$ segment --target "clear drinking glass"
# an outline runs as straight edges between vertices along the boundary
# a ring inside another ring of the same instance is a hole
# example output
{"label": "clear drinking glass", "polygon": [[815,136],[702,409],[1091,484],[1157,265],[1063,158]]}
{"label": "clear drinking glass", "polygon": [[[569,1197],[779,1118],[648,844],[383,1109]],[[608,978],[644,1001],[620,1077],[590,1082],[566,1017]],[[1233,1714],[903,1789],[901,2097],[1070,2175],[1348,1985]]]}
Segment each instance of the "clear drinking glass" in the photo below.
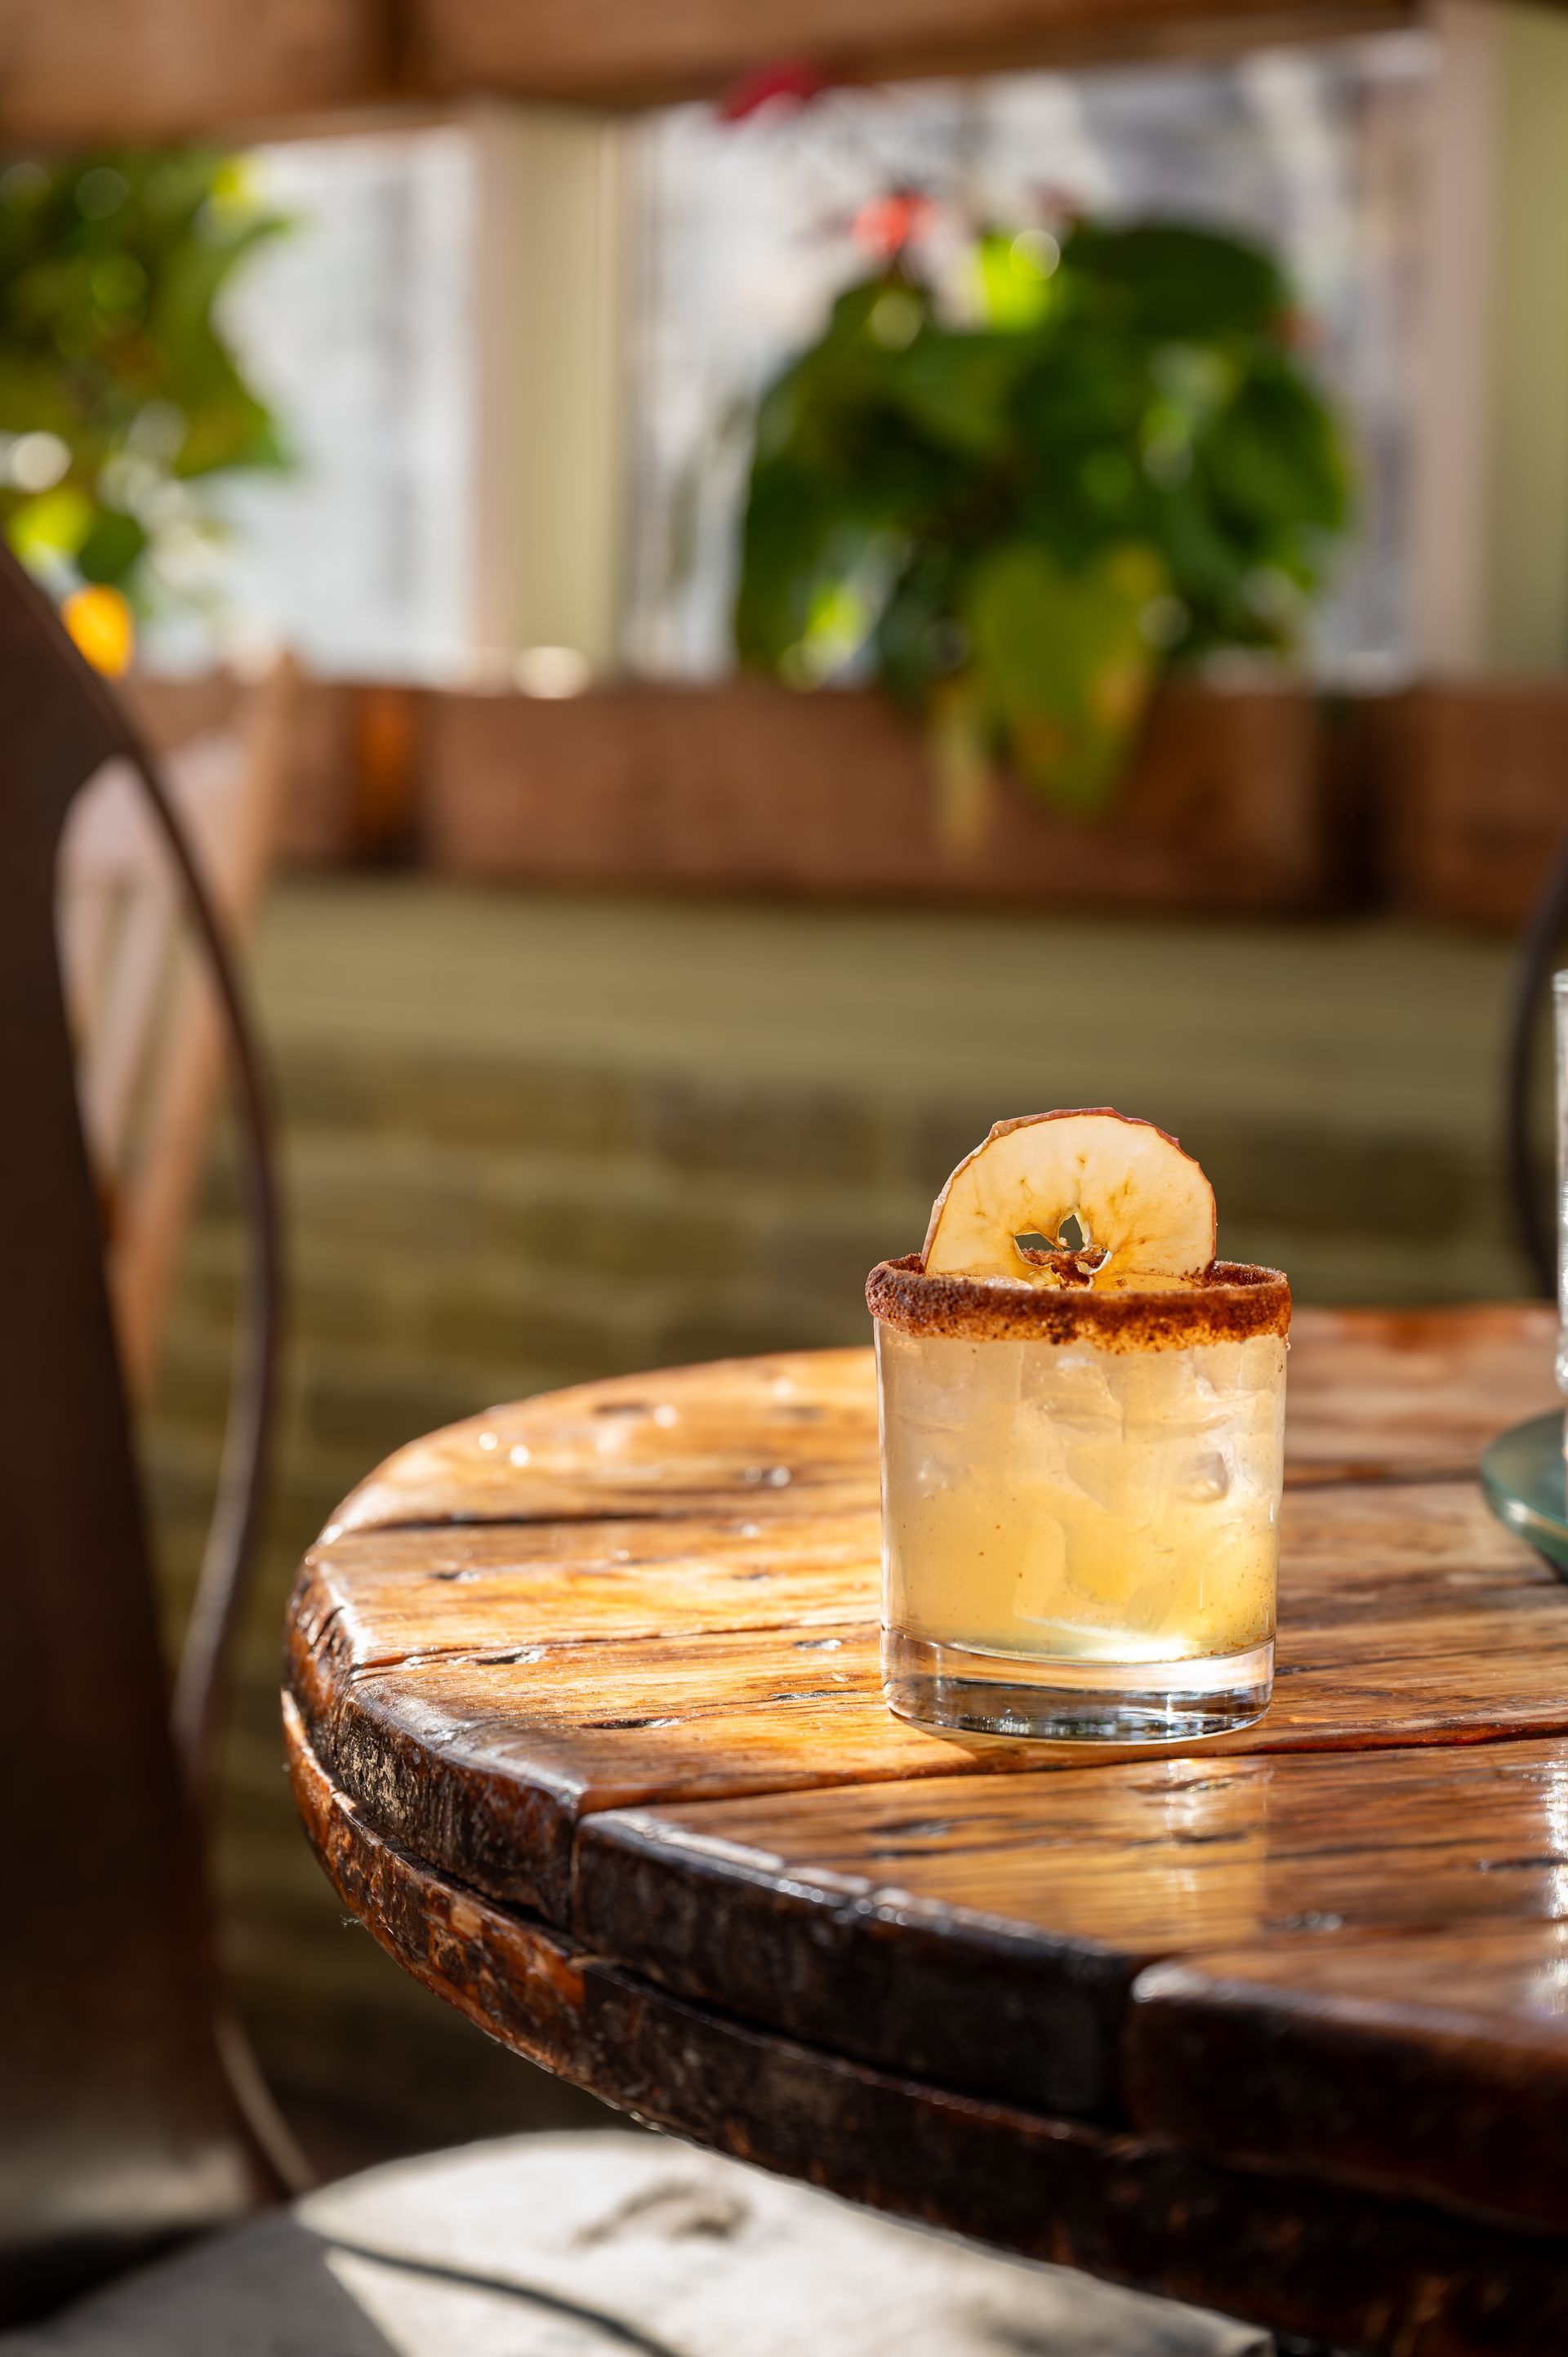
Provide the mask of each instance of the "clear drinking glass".
{"label": "clear drinking glass", "polygon": [[938,1727],[996,1735],[1132,1742],[1201,1736],[1244,1725],[1263,1714],[1272,1695],[1289,1286],[1279,1272],[1218,1263],[1207,1277],[1158,1293],[1105,1295],[923,1275],[917,1258],[874,1270],[867,1290],[875,1322],[882,1444],[885,1691],[896,1712]]}

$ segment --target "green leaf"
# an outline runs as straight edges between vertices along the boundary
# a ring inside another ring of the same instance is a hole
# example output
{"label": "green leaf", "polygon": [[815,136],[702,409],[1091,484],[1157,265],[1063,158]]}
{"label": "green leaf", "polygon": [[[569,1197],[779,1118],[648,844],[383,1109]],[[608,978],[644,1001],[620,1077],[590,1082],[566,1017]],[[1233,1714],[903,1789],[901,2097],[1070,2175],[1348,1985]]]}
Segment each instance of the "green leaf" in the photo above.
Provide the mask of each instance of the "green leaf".
{"label": "green leaf", "polygon": [[40,495],[17,503],[9,511],[8,537],[13,549],[23,558],[74,557],[91,531],[95,515],[90,496],[76,484],[65,483]]}
{"label": "green leaf", "polygon": [[1276,264],[1262,250],[1220,233],[1174,223],[1148,223],[1112,228],[1083,222],[1072,232],[1062,249],[1062,275],[1078,298],[1101,309],[1114,308],[1134,330],[1149,338],[1194,339],[1271,328],[1288,308],[1288,286]]}
{"label": "green leaf", "polygon": [[1240,517],[1253,524],[1290,531],[1305,526],[1329,533],[1343,524],[1348,508],[1347,469],[1333,425],[1322,404],[1285,365],[1257,368],[1215,422],[1206,452],[1207,469],[1218,498]]}
{"label": "green leaf", "polygon": [[216,308],[232,275],[259,243],[287,226],[247,195],[244,167],[199,146],[158,151],[109,150],[33,164],[7,176],[0,203],[0,429],[13,436],[45,431],[63,440],[71,457],[67,479],[39,502],[12,487],[0,487],[0,518],[11,541],[50,565],[53,578],[112,582],[134,597],[161,532],[171,529],[182,503],[158,497],[173,479],[284,463],[279,436],[264,406],[242,379]]}
{"label": "green leaf", "polygon": [[1112,549],[1082,572],[1069,572],[1038,544],[1013,543],[987,552],[971,576],[964,609],[976,672],[995,737],[1011,768],[1033,790],[1069,809],[1088,813],[1101,807],[1114,790],[1155,675],[1156,657],[1140,625],[1146,608],[1166,587],[1165,571],[1155,551],[1133,544]]}
{"label": "green leaf", "polygon": [[975,253],[975,275],[983,316],[993,329],[1019,330],[1036,327],[1044,319],[1051,305],[1050,280],[1060,260],[1057,241],[1038,231],[1015,234],[989,231],[979,239]]}
{"label": "green leaf", "polygon": [[976,459],[993,457],[1016,433],[1012,412],[1015,393],[1028,363],[1028,348],[1013,335],[929,330],[902,355],[899,366],[888,371],[887,399],[917,431],[935,445]]}
{"label": "green leaf", "polygon": [[830,550],[841,520],[833,505],[816,497],[813,484],[785,459],[754,471],[743,528],[743,556],[734,621],[736,647],[744,662],[777,670],[805,628],[813,597],[828,566]]}
{"label": "green leaf", "polygon": [[120,587],[131,574],[147,544],[147,535],[142,525],[131,515],[114,511],[100,510],[76,552],[77,567],[84,581]]}

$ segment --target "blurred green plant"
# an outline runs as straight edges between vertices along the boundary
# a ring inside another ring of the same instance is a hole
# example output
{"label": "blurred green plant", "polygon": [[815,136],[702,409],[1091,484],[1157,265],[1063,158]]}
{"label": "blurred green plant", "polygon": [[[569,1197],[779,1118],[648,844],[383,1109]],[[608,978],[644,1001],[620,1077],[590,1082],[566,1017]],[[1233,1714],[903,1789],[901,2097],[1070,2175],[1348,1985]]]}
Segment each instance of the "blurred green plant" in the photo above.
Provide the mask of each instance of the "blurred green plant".
{"label": "blurred green plant", "polygon": [[0,176],[0,522],[13,549],[60,597],[91,584],[120,591],[139,607],[200,576],[200,554],[214,527],[195,486],[231,468],[274,468],[286,462],[267,408],[244,381],[217,316],[218,299],[242,259],[288,224],[255,200],[243,160],[190,148],[13,162]]}
{"label": "blurred green plant", "polygon": [[1287,651],[1296,640],[1330,544],[1348,520],[1348,463],[1339,424],[1293,354],[1294,320],[1286,282],[1269,255],[1235,239],[1177,224],[1081,224],[1058,242],[1043,231],[983,236],[972,255],[974,325],[947,325],[906,252],[838,297],[824,334],[767,389],[757,413],[734,632],[740,658],[804,689],[869,672],[930,726],[950,810],[963,811],[996,760],[1058,806],[1090,813],[1112,797],[1152,687],[1164,667],[1230,647]]}

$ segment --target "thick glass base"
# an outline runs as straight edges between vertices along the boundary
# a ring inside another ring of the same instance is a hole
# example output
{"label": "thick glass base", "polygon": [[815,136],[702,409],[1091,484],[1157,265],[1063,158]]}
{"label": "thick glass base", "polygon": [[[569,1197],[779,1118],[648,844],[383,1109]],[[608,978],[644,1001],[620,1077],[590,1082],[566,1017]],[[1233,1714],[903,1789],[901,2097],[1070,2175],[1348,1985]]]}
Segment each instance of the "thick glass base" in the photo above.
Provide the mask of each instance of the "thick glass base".
{"label": "thick glass base", "polygon": [[1122,1663],[987,1653],[885,1629],[882,1654],[885,1694],[893,1711],[913,1721],[954,1732],[1057,1741],[1144,1744],[1204,1738],[1247,1726],[1263,1716],[1271,1700],[1273,1674],[1273,1641],[1233,1654],[1159,1663]]}

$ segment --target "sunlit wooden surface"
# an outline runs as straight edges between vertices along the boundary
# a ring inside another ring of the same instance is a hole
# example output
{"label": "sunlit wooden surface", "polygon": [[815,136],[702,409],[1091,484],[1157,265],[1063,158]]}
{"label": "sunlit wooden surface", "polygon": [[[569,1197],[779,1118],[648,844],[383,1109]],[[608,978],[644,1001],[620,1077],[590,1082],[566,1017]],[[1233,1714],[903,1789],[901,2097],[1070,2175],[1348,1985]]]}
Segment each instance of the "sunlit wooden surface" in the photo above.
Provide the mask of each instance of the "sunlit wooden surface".
{"label": "sunlit wooden surface", "polygon": [[340,1896],[404,1966],[516,2050],[662,2125],[908,2214],[1345,2345],[1428,2357],[1568,2342],[1568,1591],[1485,1512],[1471,1469],[1500,1426],[1552,1405],[1552,1317],[1542,1308],[1300,1314],[1294,1343],[1277,1700],[1262,1724],[1214,1744],[1134,1755],[942,1740],[890,1717],[876,1683],[875,1425],[868,1353],[848,1351],[743,1361],[587,1385],[477,1417],[400,1452],[352,1494],[305,1563],[290,1615],[289,1738],[297,1799]]}

